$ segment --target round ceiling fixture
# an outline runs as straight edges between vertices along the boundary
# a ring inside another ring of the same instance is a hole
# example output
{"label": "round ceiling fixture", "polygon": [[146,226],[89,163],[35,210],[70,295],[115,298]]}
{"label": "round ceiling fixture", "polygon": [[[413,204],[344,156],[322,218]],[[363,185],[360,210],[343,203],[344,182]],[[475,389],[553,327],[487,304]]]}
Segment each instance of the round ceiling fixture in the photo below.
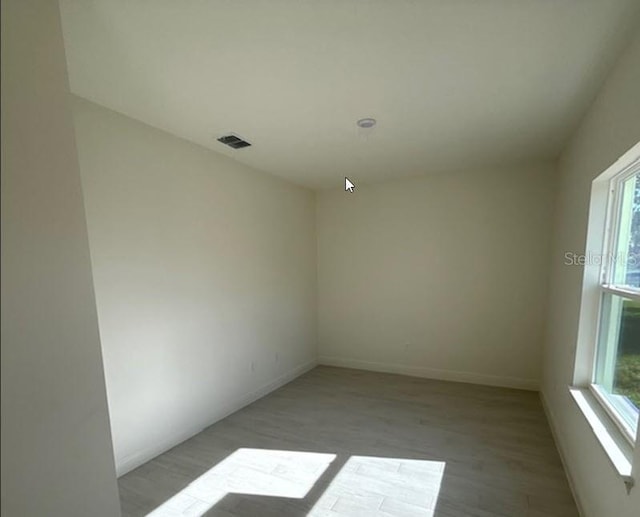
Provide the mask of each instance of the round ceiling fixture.
{"label": "round ceiling fixture", "polygon": [[377,122],[376,119],[372,118],[363,118],[357,121],[357,125],[361,128],[367,129],[371,128],[375,126]]}

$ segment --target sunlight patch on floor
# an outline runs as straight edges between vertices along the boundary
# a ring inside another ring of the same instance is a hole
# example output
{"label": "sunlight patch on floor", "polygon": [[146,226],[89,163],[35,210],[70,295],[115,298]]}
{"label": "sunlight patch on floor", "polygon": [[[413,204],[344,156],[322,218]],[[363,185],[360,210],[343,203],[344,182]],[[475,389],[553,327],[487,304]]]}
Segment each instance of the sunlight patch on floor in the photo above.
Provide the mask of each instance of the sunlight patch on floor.
{"label": "sunlight patch on floor", "polygon": [[415,460],[358,456],[352,456],[343,467],[308,514],[309,517],[339,517],[343,516],[384,517],[433,517],[446,463],[437,461]]}
{"label": "sunlight patch on floor", "polygon": [[194,481],[184,489],[150,513],[147,517],[173,517],[182,516],[201,517],[228,493],[302,499],[306,495],[336,456],[332,454],[306,452],[243,448],[236,451]]}

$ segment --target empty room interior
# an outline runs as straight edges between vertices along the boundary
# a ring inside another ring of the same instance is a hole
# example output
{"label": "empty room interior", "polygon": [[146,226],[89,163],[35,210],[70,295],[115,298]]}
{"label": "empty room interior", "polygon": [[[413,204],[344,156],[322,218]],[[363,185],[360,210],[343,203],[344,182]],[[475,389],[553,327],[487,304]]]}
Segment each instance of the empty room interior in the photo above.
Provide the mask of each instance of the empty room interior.
{"label": "empty room interior", "polygon": [[58,0],[7,0],[2,2],[2,208],[1,350],[2,406],[1,517],[640,517],[640,1],[636,0]]}

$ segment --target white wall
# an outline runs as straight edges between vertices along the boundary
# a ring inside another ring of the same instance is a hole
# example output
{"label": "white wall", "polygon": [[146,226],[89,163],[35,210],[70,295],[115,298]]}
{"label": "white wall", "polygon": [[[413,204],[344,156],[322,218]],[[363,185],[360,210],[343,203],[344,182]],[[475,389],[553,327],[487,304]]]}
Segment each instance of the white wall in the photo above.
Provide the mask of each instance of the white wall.
{"label": "white wall", "polygon": [[315,200],[313,192],[250,169],[226,157],[77,98],[73,106],[85,202],[117,468],[120,474],[189,437],[223,416],[316,363],[316,281]]}
{"label": "white wall", "polygon": [[[640,506],[640,487],[636,487],[630,496],[626,495],[624,486],[569,394],[567,387],[572,383],[575,357],[583,271],[581,267],[564,265],[564,252],[584,253],[585,249],[591,181],[640,139],[640,32],[617,64],[593,105],[563,154],[559,166],[560,182],[557,202],[552,260],[552,283],[549,312],[549,326],[544,361],[543,393],[576,494],[586,517],[637,517]],[[636,447],[636,459],[640,449]]]}
{"label": "white wall", "polygon": [[357,187],[353,194],[338,190],[319,192],[317,204],[320,362],[445,379],[537,389],[541,373],[541,359],[548,274],[548,260],[555,170],[548,164],[493,170],[473,170]]}
{"label": "white wall", "polygon": [[2,398],[1,514],[8,517],[83,516],[107,517],[120,515],[106,398],[84,210],[68,93],[67,76],[57,2],[32,0],[8,0],[2,2],[2,188],[1,372]]}

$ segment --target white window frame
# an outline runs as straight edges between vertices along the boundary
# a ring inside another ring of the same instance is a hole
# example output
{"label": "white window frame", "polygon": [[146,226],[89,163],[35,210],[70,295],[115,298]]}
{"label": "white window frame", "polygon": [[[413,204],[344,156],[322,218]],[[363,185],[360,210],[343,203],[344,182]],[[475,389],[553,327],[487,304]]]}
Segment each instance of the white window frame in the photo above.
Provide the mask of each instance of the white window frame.
{"label": "white window frame", "polygon": [[596,266],[589,264],[585,265],[578,343],[574,376],[574,385],[587,388],[626,441],[633,447],[640,432],[640,425],[634,430],[621,415],[602,388],[595,383],[597,348],[599,338],[604,296],[608,294],[640,302],[640,289],[612,284],[613,263],[605,258],[617,255],[618,228],[621,198],[621,186],[625,180],[640,171],[640,143],[639,143],[593,182],[587,243],[587,250],[601,250],[602,264]]}

